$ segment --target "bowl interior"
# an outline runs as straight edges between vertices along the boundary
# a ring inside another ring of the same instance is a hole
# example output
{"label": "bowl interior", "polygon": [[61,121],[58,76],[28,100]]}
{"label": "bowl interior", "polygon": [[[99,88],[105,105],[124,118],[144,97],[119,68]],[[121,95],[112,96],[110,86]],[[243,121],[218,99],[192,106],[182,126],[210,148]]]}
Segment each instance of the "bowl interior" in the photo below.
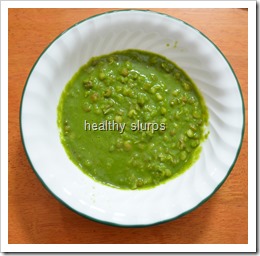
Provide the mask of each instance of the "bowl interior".
{"label": "bowl interior", "polygon": [[[240,88],[235,76],[229,64],[214,44],[197,30],[183,22],[165,15],[152,12],[136,11],[117,11],[93,17],[73,26],[53,41],[40,57],[30,73],[24,92],[21,108],[21,128],[24,145],[29,159],[37,175],[53,195],[75,211],[85,216],[107,223],[111,223],[119,225],[148,225],[175,218],[191,210],[207,199],[223,182],[231,170],[237,157],[240,148],[244,126],[243,103]],[[147,190],[127,191],[111,188],[95,182],[79,170],[68,158],[60,141],[57,123],[57,107],[62,90],[75,72],[92,57],[125,49],[138,49],[150,51],[165,56],[186,71],[196,84],[204,97],[209,111],[209,138],[204,142],[200,158],[191,168],[179,177],[152,189]]]}

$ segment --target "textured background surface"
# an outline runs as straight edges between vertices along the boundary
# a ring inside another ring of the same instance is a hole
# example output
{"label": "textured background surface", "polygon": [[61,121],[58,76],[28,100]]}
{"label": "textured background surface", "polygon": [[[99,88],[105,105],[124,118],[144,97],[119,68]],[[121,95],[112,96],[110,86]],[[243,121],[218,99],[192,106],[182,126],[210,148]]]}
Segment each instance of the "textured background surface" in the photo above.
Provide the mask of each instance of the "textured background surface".
{"label": "textured background surface", "polygon": [[75,23],[90,16],[110,10],[108,9],[9,9],[9,100],[8,104],[9,110],[9,150],[8,155],[9,171],[9,243],[86,243],[170,243],[247,243],[248,236],[247,231],[248,204],[247,195],[248,156],[247,147],[247,17],[247,11],[239,9],[153,9],[153,10],[169,14],[186,22],[197,28],[216,44],[227,58],[234,70],[241,85],[246,111],[246,128],[242,148],[234,168],[227,180],[214,196],[199,208],[180,219],[156,226],[144,228],[120,228],[108,226],[91,221],[80,216],[69,210],[50,195],[41,184],[31,168],[24,152],[19,131],[19,109],[22,92],[26,79],[33,65],[43,50],[56,36]]}

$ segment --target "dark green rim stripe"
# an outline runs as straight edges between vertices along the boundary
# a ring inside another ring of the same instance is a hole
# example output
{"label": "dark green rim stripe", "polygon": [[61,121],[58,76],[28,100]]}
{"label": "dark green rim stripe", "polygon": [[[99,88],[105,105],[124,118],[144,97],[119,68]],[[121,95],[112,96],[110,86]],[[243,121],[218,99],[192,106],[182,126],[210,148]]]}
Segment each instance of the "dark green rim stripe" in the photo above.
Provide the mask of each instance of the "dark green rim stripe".
{"label": "dark green rim stripe", "polygon": [[[206,36],[201,32],[189,24],[179,19],[163,13],[147,10],[129,9],[124,10],[116,10],[110,11],[92,16],[78,22],[73,25],[57,36],[43,51],[36,61],[31,70],[28,76],[23,90],[22,95],[20,106],[20,116],[19,114],[20,131],[22,142],[26,155],[31,166],[36,175],[44,187],[48,191],[60,202],[68,208],[81,216],[89,219],[99,223],[120,227],[136,228],[137,227],[147,227],[156,225],[171,221],[179,218],[185,215],[194,210],[211,198],[222,185],[225,181],[231,172],[236,162],[241,149],[244,136],[245,124],[245,109],[243,97],[241,87],[233,69],[231,65],[227,59],[218,47]],[[233,162],[230,167],[226,175],[223,179],[213,191],[213,192],[204,199],[194,207],[172,218],[148,224],[139,224],[135,225],[127,224],[120,224],[103,220],[97,219],[88,215],[78,211],[70,206],[55,194],[50,189],[42,179],[35,169],[27,151],[26,148],[22,130],[22,108],[24,96],[28,82],[32,73],[38,62],[42,56],[54,42],[64,34],[74,27],[90,19],[109,14],[118,12],[147,12],[158,15],[162,15],[168,18],[170,18],[182,23],[190,27],[196,31],[209,41],[216,49],[222,56],[227,63],[234,76],[236,80],[239,91],[241,98],[242,103],[243,119],[243,127],[242,127],[240,143],[235,157]]]}

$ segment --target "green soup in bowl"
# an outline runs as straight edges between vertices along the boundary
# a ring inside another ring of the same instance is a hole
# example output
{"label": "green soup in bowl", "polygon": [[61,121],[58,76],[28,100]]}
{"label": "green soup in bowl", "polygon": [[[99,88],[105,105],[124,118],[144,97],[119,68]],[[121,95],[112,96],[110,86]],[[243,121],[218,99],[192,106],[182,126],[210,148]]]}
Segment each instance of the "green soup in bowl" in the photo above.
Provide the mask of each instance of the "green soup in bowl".
{"label": "green soup in bowl", "polygon": [[244,129],[244,107],[239,85],[233,70],[219,49],[205,36],[191,26],[175,18],[162,14],[149,11],[122,10],[91,17],[74,25],[55,39],[39,57],[27,79],[22,99],[20,112],[21,132],[25,150],[33,169],[45,187],[61,202],[69,208],[83,216],[103,223],[122,226],[147,226],[175,219],[193,210],[207,200],[223,183],[231,171],[240,150]]}
{"label": "green soup in bowl", "polygon": [[136,50],[127,50],[93,58],[76,73],[66,86],[62,94],[58,108],[58,122],[61,132],[61,140],[69,157],[82,171],[98,181],[117,188],[130,189],[151,188],[184,172],[199,156],[201,142],[205,136],[205,127],[208,121],[208,113],[203,99],[197,88],[185,72],[176,65],[158,54]]}

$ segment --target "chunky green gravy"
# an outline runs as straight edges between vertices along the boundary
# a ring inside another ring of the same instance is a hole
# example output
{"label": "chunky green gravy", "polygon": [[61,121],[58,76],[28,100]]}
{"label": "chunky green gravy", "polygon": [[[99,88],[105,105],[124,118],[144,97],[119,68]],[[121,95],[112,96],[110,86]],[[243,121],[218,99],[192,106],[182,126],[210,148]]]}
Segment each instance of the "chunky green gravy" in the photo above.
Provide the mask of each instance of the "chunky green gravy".
{"label": "chunky green gravy", "polygon": [[164,57],[153,53],[137,50],[125,50],[93,58],[78,71],[67,84],[62,94],[58,107],[58,123],[62,143],[70,159],[85,173],[97,181],[110,186],[122,189],[132,189],[151,188],[181,174],[186,170],[198,159],[201,148],[201,143],[205,138],[205,128],[208,123],[208,112],[204,100],[195,85],[185,72],[176,65]]}

